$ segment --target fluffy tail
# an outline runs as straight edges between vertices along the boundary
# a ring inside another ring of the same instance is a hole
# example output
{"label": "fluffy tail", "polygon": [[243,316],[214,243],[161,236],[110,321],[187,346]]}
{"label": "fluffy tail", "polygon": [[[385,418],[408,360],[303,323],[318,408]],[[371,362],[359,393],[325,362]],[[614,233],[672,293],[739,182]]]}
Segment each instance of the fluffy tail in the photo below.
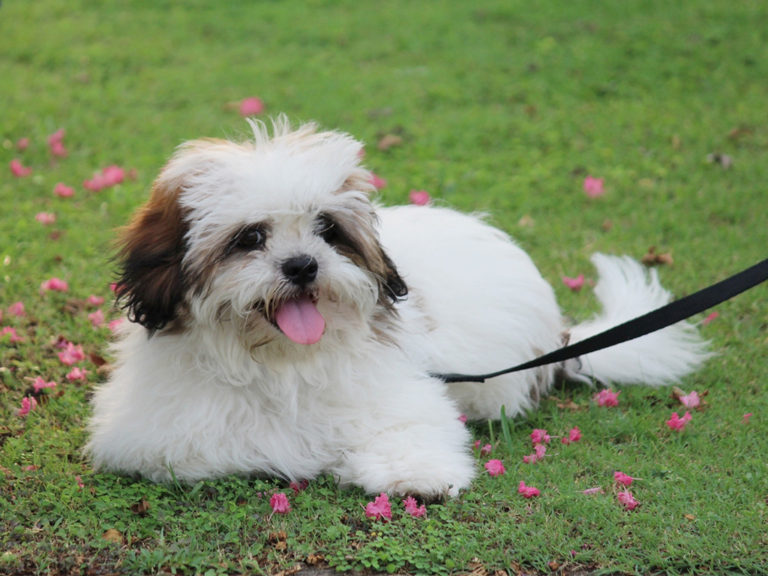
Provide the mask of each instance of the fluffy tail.
{"label": "fluffy tail", "polygon": [[[566,376],[573,379],[657,386],[673,383],[697,369],[710,355],[707,350],[707,344],[700,336],[695,326],[687,322],[680,322],[667,328],[619,345],[583,356],[576,360],[568,361],[564,367]],[[649,275],[643,266],[629,257],[618,257],[596,254],[591,259],[598,271],[599,279],[594,291],[602,306],[602,313],[591,320],[570,328],[571,344],[580,341],[666,304],[671,300],[671,294],[660,285],[656,271],[651,269]]]}

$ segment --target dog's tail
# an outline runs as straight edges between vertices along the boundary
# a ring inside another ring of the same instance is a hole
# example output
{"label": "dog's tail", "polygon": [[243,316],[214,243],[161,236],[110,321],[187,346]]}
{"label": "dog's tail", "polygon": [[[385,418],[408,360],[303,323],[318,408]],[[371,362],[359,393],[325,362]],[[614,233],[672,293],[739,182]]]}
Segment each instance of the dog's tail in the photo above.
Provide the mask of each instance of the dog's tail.
{"label": "dog's tail", "polygon": [[[622,344],[583,356],[565,363],[564,370],[566,377],[571,379],[657,386],[673,383],[697,369],[710,355],[707,344],[701,337],[693,324],[683,321],[661,330]],[[575,343],[662,306],[670,302],[671,296],[660,284],[656,270],[651,269],[649,274],[642,265],[628,257],[619,257],[595,254],[592,261],[598,272],[599,279],[594,289],[603,311],[593,319],[574,326],[570,329],[570,342]]]}

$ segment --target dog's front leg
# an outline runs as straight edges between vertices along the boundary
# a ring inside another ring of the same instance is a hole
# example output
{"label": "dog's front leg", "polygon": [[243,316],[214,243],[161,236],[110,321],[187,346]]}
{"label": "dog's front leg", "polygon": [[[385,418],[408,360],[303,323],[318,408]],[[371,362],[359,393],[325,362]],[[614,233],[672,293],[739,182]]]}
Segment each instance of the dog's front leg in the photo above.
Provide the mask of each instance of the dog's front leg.
{"label": "dog's front leg", "polygon": [[347,429],[346,446],[343,456],[334,471],[341,484],[361,485],[368,493],[412,494],[428,498],[456,496],[460,490],[468,487],[475,473],[475,464],[470,451],[470,435],[459,418],[458,410],[446,396],[441,383],[429,378],[420,378],[403,386],[392,387],[376,396],[369,397],[365,407],[357,412],[363,418]]}

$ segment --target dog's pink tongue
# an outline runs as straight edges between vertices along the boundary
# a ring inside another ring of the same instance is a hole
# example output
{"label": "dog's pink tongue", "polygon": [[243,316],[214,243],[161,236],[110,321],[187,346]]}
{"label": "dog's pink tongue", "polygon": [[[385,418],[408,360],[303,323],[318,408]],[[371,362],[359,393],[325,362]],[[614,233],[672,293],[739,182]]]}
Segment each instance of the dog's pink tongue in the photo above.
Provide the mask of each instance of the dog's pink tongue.
{"label": "dog's pink tongue", "polygon": [[292,341],[300,344],[309,345],[318,342],[322,337],[325,326],[325,321],[310,298],[304,297],[293,300],[290,300],[281,305],[276,314],[276,322],[282,332]]}

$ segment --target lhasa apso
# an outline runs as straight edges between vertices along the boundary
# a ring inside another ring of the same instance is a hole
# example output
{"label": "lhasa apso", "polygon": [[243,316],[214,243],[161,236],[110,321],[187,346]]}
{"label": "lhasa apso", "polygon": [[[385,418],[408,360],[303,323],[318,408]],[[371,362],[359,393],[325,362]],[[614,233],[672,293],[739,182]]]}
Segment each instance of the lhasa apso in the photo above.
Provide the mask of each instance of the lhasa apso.
{"label": "lhasa apso", "polygon": [[123,232],[118,257],[121,267],[119,297],[130,317],[114,347],[115,367],[107,382],[95,392],[87,451],[97,469],[138,474],[154,480],[193,481],[233,474],[273,475],[296,481],[328,472],[344,485],[355,484],[372,493],[415,494],[430,497],[455,494],[470,484],[476,467],[469,448],[470,436],[460,418],[497,418],[502,405],[511,416],[533,408],[557,377],[655,385],[671,382],[694,370],[708,354],[693,326],[682,323],[646,337],[557,366],[548,366],[496,378],[482,384],[445,384],[430,373],[485,372],[510,366],[559,347],[565,338],[575,342],[669,301],[657,278],[631,259],[596,255],[592,258],[600,277],[595,289],[603,310],[594,320],[571,327],[564,320],[551,289],[525,252],[504,233],[479,218],[439,207],[380,207],[370,202],[371,174],[360,165],[362,145],[345,133],[320,131],[311,123],[294,130],[282,116],[274,122],[272,136],[262,123],[252,123],[255,138],[245,143],[201,139],[182,145],[156,179],[150,198]]}

